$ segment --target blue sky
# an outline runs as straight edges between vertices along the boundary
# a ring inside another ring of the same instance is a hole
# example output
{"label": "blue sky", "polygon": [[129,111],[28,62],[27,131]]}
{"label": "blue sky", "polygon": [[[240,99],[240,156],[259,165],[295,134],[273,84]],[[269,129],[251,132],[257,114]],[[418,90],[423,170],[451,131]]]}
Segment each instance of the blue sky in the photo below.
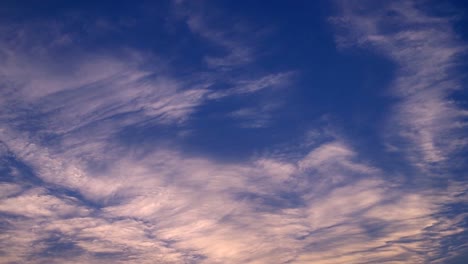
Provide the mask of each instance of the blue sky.
{"label": "blue sky", "polygon": [[468,262],[467,201],[467,73],[468,7],[463,1],[225,1],[2,1],[0,11],[0,263],[321,263],[436,263],[459,264]]}

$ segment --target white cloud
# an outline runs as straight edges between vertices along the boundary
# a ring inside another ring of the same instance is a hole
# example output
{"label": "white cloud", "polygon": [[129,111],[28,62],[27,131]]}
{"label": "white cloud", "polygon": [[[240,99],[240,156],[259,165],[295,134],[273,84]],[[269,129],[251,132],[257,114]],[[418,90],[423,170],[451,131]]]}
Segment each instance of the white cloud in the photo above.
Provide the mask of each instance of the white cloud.
{"label": "white cloud", "polygon": [[451,92],[462,88],[457,71],[457,58],[466,51],[466,44],[460,41],[452,28],[450,18],[432,16],[419,9],[414,1],[396,1],[383,4],[377,8],[366,8],[366,1],[339,1],[341,15],[332,20],[341,31],[337,34],[337,42],[340,47],[346,47],[354,45],[371,48],[380,52],[396,63],[397,67],[395,80],[392,85],[392,93],[402,101],[395,105],[388,126],[388,140],[392,146],[401,145],[398,149],[406,151],[406,156],[418,167],[428,171],[433,165],[444,166],[449,162],[449,158],[467,144],[463,139],[461,126],[466,126],[463,121],[464,111],[453,100],[449,99]]}
{"label": "white cloud", "polygon": [[[63,136],[70,133],[91,133],[109,136],[112,131],[116,132],[126,126],[150,122],[154,124],[182,124],[205,100],[205,96],[209,91],[202,85],[178,81],[148,66],[148,61],[155,57],[129,50],[112,53],[101,54],[90,52],[84,52],[71,45],[65,46],[66,54],[58,56],[56,47],[50,44],[64,32],[54,32],[55,37],[48,39],[36,32],[29,32],[33,26],[28,24],[19,26],[26,34],[14,34],[7,38],[0,38],[0,56],[5,57],[0,68],[0,80],[2,87],[0,94],[2,95],[0,117],[4,121],[1,125],[11,129],[41,127],[40,133],[48,133]],[[41,24],[46,30],[56,24],[42,22]],[[41,42],[35,46],[36,41]]]}
{"label": "white cloud", "polygon": [[[463,231],[461,216],[450,219],[440,214],[446,204],[467,200],[462,194],[466,188],[458,187],[456,182],[449,182],[447,190],[433,188],[404,190],[386,174],[360,157],[358,151],[342,140],[336,139],[325,142],[310,134],[314,147],[305,154],[278,154],[282,159],[261,156],[245,162],[229,163],[204,157],[194,157],[169,147],[159,146],[142,151],[127,148],[112,138],[112,134],[124,127],[142,122],[155,122],[161,125],[183,123],[212,93],[205,85],[184,87],[188,83],[142,69],[141,57],[87,56],[85,60],[72,60],[67,64],[72,73],[64,73],[44,59],[50,55],[45,49],[40,60],[35,60],[6,45],[0,45],[10,57],[7,66],[1,67],[1,80],[15,88],[4,92],[10,100],[0,101],[6,110],[1,113],[0,139],[6,143],[5,148],[44,182],[44,186],[25,187],[20,184],[0,184],[0,209],[3,220],[0,244],[2,259],[9,262],[52,263],[272,263],[422,263],[443,257],[440,244],[446,239]],[[424,102],[442,102],[438,93],[422,93],[423,88],[414,88],[409,95],[398,92],[405,100],[398,109],[406,109],[413,120],[410,125],[401,120],[403,128],[428,127],[428,137],[415,145],[427,144],[436,133],[434,114],[419,113],[410,106],[423,104],[417,98]],[[211,60],[210,65],[232,66],[248,63],[251,53],[238,49],[228,37],[206,28],[202,22],[189,17],[189,25],[194,31],[232,51],[228,57]],[[234,82],[231,95],[251,94],[288,83],[291,75],[279,73]],[[42,132],[60,136],[60,143],[44,145],[38,137]],[[447,153],[443,148],[440,155],[429,143],[421,152],[436,158]],[[375,29],[372,21],[364,20],[360,37]],[[53,188],[77,192],[76,197],[55,192]],[[39,128],[22,130],[19,124],[34,125],[29,123],[39,123]],[[369,39],[387,43],[386,36],[374,35]],[[252,109],[237,112],[238,116],[250,116]],[[97,170],[91,163],[103,164]],[[401,79],[405,85],[411,81]]]}
{"label": "white cloud", "polygon": [[52,216],[57,217],[65,217],[68,215],[83,215],[88,213],[87,209],[75,206],[76,201],[70,198],[68,200],[59,198],[48,194],[44,190],[36,188],[34,189],[28,190],[16,196],[5,198],[0,202],[0,211],[9,213],[10,214],[19,215],[33,218],[48,217]]}
{"label": "white cloud", "polygon": [[20,185],[11,183],[0,183],[0,198],[2,199],[10,196],[16,194],[22,190],[22,188]]}
{"label": "white cloud", "polygon": [[[54,220],[40,223],[29,243],[47,238],[51,232],[60,232],[61,237],[69,237],[73,244],[81,253],[67,259],[99,263],[99,254],[107,254],[111,259],[132,260],[144,263],[156,258],[163,263],[175,263],[203,257],[205,263],[249,263],[294,262],[334,263],[344,261],[363,263],[369,260],[397,259],[418,263],[428,259],[414,252],[431,250],[437,257],[440,240],[445,237],[462,232],[462,228],[447,230],[448,226],[457,226],[447,218],[434,216],[448,200],[443,193],[435,194],[418,191],[407,193],[387,183],[379,170],[357,161],[356,153],[341,141],[333,141],[319,146],[299,160],[280,161],[269,158],[260,158],[244,164],[225,164],[204,158],[193,158],[168,149],[137,156],[115,152],[114,165],[103,171],[94,171],[84,166],[74,149],[71,156],[66,152],[56,155],[46,155],[38,149],[29,149],[28,154],[18,156],[33,167],[44,180],[78,191],[88,200],[101,205],[100,211],[77,209],[83,207],[75,202],[68,203],[46,194],[23,193],[15,197],[2,200],[4,212],[32,217],[29,221],[36,223],[39,216]],[[24,226],[17,225],[8,232],[25,232]],[[6,205],[19,204],[37,201],[28,206],[14,207]],[[431,238],[422,243],[421,239],[426,237],[429,229]],[[14,151],[21,150],[23,146],[13,145]],[[42,155],[31,155],[35,152]]]}

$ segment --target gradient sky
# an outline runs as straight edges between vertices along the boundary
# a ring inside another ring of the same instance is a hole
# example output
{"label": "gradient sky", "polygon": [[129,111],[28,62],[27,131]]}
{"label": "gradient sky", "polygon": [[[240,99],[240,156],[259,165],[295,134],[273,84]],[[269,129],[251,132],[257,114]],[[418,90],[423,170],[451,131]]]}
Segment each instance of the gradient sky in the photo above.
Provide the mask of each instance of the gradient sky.
{"label": "gradient sky", "polygon": [[468,264],[468,74],[468,6],[466,1],[385,1],[365,0],[321,1],[188,1],[19,1],[0,1],[0,263],[72,263],[251,264],[309,263],[318,264],[425,263]]}

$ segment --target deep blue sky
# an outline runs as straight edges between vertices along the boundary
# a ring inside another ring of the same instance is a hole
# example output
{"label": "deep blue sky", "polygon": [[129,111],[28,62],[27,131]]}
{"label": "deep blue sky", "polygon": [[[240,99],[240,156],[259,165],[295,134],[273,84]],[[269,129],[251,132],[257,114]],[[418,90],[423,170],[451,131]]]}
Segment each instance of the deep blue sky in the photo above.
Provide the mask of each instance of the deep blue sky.
{"label": "deep blue sky", "polygon": [[467,109],[466,76],[468,6],[462,1],[268,1],[173,1],[2,1],[0,11],[0,263],[398,263],[465,263],[467,254]]}

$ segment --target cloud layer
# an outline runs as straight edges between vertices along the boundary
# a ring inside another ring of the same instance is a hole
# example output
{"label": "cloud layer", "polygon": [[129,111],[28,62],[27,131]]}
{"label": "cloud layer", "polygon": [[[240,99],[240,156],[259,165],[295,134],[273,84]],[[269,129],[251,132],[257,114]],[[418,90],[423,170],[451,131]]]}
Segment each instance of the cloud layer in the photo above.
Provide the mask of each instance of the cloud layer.
{"label": "cloud layer", "polygon": [[[432,16],[409,2],[394,2],[373,8],[365,1],[338,2],[339,12],[332,20],[338,47],[343,52],[356,47],[380,53],[396,64],[395,78],[390,85],[390,94],[398,99],[383,122],[387,130],[381,135],[387,150],[403,156],[409,169],[386,171],[348,136],[329,128],[318,127],[304,132],[304,136],[287,142],[274,142],[264,152],[233,161],[192,152],[179,143],[194,130],[202,110],[216,104],[234,104],[219,114],[240,131],[266,129],[288,102],[282,98],[270,99],[285,89],[297,89],[293,81],[301,76],[296,69],[284,72],[255,70],[254,64],[258,59],[254,30],[241,23],[229,30],[211,22],[224,14],[204,3],[194,7],[183,1],[174,1],[170,8],[174,23],[181,23],[192,37],[199,37],[223,51],[201,55],[201,70],[178,74],[167,58],[131,48],[119,48],[102,52],[81,49],[80,39],[87,37],[49,21],[39,22],[51,33],[45,37],[32,23],[3,25],[2,32],[18,32],[0,39],[0,96],[0,263],[388,263],[446,263],[465,252],[467,187],[465,181],[451,171],[465,144],[463,139],[465,111],[448,97],[462,85],[454,64],[465,48],[451,28],[450,20]],[[171,140],[154,140],[154,136],[169,130]]]}

